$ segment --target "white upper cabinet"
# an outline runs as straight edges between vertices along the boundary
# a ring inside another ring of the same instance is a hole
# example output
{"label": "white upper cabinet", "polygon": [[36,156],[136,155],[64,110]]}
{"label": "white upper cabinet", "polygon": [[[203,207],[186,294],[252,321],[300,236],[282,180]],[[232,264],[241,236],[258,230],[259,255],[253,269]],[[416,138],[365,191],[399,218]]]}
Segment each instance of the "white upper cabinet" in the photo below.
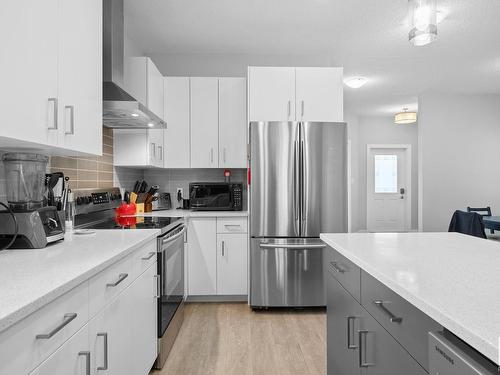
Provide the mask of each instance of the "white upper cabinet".
{"label": "white upper cabinet", "polygon": [[322,68],[296,67],[296,121],[310,121],[339,122],[343,121],[343,68]]}
{"label": "white upper cabinet", "polygon": [[246,78],[237,78],[229,77],[227,78],[219,78],[219,168],[247,168],[247,150],[246,99]]}
{"label": "white upper cabinet", "polygon": [[59,148],[61,153],[76,152],[100,154],[102,150],[101,128],[102,124],[102,0],[21,0],[4,3],[0,15],[0,32],[2,36],[2,49],[7,58],[0,59],[0,100],[3,119],[0,129],[0,146],[15,147],[28,146],[34,148],[59,153],[54,147]]}
{"label": "white upper cabinet", "polygon": [[114,166],[141,167],[155,167],[162,168],[164,159],[163,133],[164,129],[150,129],[146,130],[138,129],[114,129]]}
{"label": "white upper cabinet", "polygon": [[62,127],[60,134],[62,138],[60,145],[65,148],[86,153],[101,154],[102,148],[102,0],[61,0],[60,5],[59,29],[64,31],[59,38],[59,115],[59,123]]}
{"label": "white upper cabinet", "polygon": [[295,68],[291,67],[248,67],[249,117],[249,121],[293,121],[295,118]]}
{"label": "white upper cabinet", "polygon": [[249,121],[313,121],[334,122],[343,121],[343,85],[342,80],[343,72],[342,68],[318,67],[295,68],[285,67],[249,67],[248,72]]}
{"label": "white upper cabinet", "polygon": [[159,117],[163,119],[164,113],[164,98],[163,77],[155,65],[149,57],[128,57],[125,61],[125,67],[124,82],[125,90],[131,95]]}
{"label": "white upper cabinet", "polygon": [[164,77],[164,118],[167,123],[167,128],[164,133],[164,146],[165,148],[164,153],[165,157],[164,164],[164,168],[190,168],[190,81],[189,77]]}
{"label": "white upper cabinet", "polygon": [[191,126],[191,168],[218,168],[218,78],[214,77],[192,77],[190,80],[191,104],[190,108]]}

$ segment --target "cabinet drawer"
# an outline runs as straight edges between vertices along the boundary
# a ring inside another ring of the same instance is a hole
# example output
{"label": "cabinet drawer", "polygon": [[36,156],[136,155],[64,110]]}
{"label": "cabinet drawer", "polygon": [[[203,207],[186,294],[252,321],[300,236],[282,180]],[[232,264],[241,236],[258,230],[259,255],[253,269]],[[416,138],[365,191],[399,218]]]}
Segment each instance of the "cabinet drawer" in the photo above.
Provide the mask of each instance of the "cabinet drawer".
{"label": "cabinet drawer", "polygon": [[429,367],[428,360],[428,337],[427,333],[430,331],[438,331],[443,328],[422,312],[374,278],[363,271],[361,277],[361,289],[362,293],[361,298],[362,304],[365,308],[403,347],[428,371]]}
{"label": "cabinet drawer", "polygon": [[360,280],[360,268],[345,257],[338,253],[337,251],[330,247],[325,247],[325,263],[327,269],[338,281],[357,301],[361,301]]}
{"label": "cabinet drawer", "polygon": [[54,352],[88,321],[88,283],[85,282],[32,314],[7,330],[0,334],[0,375],[27,374]]}
{"label": "cabinet drawer", "polygon": [[126,258],[111,266],[92,278],[89,282],[89,293],[90,297],[89,302],[89,316],[92,317],[107,304],[111,302],[116,296],[130,284],[133,278],[132,269],[132,256],[127,256]]}
{"label": "cabinet drawer", "polygon": [[247,217],[236,217],[234,218],[217,218],[217,233],[247,233]]}
{"label": "cabinet drawer", "polygon": [[132,255],[132,280],[136,279],[139,276],[151,266],[152,264],[156,262],[157,256],[157,241],[155,240],[148,243],[139,249],[135,251]]}

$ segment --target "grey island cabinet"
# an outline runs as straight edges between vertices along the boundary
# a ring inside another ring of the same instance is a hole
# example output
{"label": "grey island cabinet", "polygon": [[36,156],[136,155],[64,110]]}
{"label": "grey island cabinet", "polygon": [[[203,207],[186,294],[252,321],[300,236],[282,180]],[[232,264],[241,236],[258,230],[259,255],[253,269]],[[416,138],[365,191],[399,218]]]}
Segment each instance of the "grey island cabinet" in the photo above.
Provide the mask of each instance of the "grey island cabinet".
{"label": "grey island cabinet", "polygon": [[[468,319],[468,312],[464,307],[467,293],[475,293],[478,306],[485,302],[478,292],[470,292],[466,285],[475,288],[471,279],[468,284],[444,288],[443,284],[462,272],[460,268],[451,270],[445,268],[439,258],[451,254],[440,254],[438,250],[448,246],[447,251],[454,251],[458,258],[461,254],[458,244],[465,241],[464,246],[477,245],[484,246],[485,258],[491,257],[491,251],[500,250],[500,245],[471,241],[456,234],[439,236],[420,233],[408,234],[329,234],[320,236],[327,244],[324,257],[327,297],[327,375],[421,375],[430,374],[477,375],[498,373],[495,359],[472,339],[466,340],[468,332],[477,332]],[[482,279],[490,278],[494,286],[498,276],[490,275],[486,269]],[[490,326],[493,331],[500,329],[494,316]],[[432,254],[433,261],[427,263],[420,260]],[[476,252],[476,260],[467,260],[481,266]],[[437,243],[435,248],[429,245],[430,239]],[[446,337],[450,338],[454,344],[447,345]],[[462,310],[456,310],[455,301],[459,306],[463,306]],[[455,268],[461,263],[455,257]],[[476,358],[475,364],[465,361]],[[436,288],[427,288],[435,282]]]}

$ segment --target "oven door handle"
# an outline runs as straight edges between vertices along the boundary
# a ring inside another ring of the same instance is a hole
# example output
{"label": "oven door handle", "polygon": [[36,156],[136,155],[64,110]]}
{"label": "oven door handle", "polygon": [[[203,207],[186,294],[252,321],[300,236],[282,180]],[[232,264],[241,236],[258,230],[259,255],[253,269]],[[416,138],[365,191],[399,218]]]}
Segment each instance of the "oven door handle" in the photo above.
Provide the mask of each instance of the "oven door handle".
{"label": "oven door handle", "polygon": [[[178,233],[171,237],[163,238],[161,242],[162,245],[164,245],[175,240],[180,237],[183,236],[186,230],[186,226],[184,225],[182,225],[182,230]],[[162,252],[164,250],[162,249],[158,252]]]}

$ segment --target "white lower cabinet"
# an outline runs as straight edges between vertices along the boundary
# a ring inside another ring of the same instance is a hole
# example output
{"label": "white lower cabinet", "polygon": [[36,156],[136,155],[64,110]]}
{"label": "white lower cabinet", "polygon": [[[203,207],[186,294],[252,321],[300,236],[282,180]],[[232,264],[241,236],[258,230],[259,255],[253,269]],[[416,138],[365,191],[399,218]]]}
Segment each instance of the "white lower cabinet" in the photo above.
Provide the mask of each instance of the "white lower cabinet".
{"label": "white lower cabinet", "polygon": [[216,240],[217,236],[216,231],[216,218],[190,218],[188,226],[189,262],[188,266],[189,284],[189,295],[215,295],[217,286],[216,277]]}
{"label": "white lower cabinet", "polygon": [[[248,247],[247,218],[189,218],[188,241],[189,246],[188,263],[188,296],[214,296],[247,295],[247,251]],[[226,227],[240,227],[242,232],[230,233],[221,230]]]}
{"label": "white lower cabinet", "polygon": [[87,375],[90,373],[92,358],[92,353],[89,348],[88,331],[88,327],[86,325],[80,330],[38,367],[34,371],[29,374],[32,375]]}
{"label": "white lower cabinet", "polygon": [[243,295],[247,294],[247,243],[248,239],[246,234],[217,234],[217,295]]}

